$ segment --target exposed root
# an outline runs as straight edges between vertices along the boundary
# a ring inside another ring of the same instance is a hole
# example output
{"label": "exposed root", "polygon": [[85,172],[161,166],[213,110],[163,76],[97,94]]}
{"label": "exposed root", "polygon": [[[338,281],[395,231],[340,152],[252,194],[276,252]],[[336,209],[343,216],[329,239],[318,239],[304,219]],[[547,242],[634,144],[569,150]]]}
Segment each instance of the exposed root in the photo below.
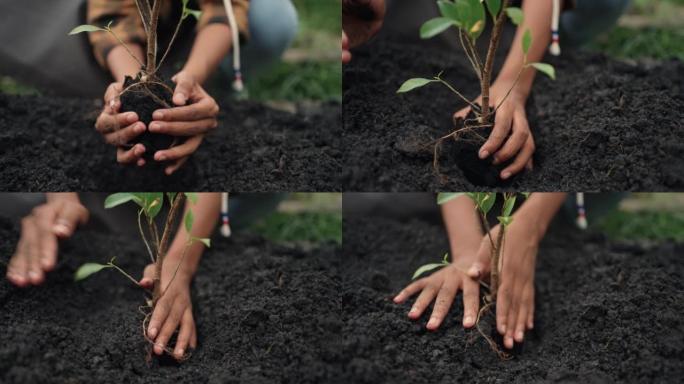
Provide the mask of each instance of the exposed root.
{"label": "exposed root", "polygon": [[478,314],[476,321],[476,329],[489,345],[492,350],[498,355],[501,360],[509,360],[513,357],[501,349],[493,339],[483,331],[480,324],[480,320],[483,314],[489,311],[493,303],[492,302],[488,302],[481,308]]}
{"label": "exposed root", "polygon": [[[149,304],[144,306],[139,306],[138,309],[140,313],[144,315],[142,323],[142,332],[145,339],[149,344],[148,344],[146,360],[148,364],[150,363],[153,355],[153,347],[158,345],[149,337],[147,333],[147,329],[152,313],[152,308]],[[176,358],[171,348],[165,346],[163,349],[164,353],[168,354],[168,355],[173,357],[177,362],[183,362],[187,360],[192,356],[192,352],[187,352],[180,358]]]}
{"label": "exposed root", "polygon": [[[457,141],[459,140],[477,142],[483,142],[487,139],[476,131],[485,128],[490,128],[494,125],[490,123],[486,124],[479,123],[477,119],[466,119],[463,124],[463,128],[456,129],[448,134],[443,136],[424,145],[424,147],[433,146],[433,169],[435,173],[440,179],[442,183],[446,183],[447,177],[440,172],[439,167],[439,155],[442,142],[447,139],[452,138]],[[477,140],[469,140],[462,138],[466,132],[476,136]],[[473,123],[475,125],[469,125]]]}

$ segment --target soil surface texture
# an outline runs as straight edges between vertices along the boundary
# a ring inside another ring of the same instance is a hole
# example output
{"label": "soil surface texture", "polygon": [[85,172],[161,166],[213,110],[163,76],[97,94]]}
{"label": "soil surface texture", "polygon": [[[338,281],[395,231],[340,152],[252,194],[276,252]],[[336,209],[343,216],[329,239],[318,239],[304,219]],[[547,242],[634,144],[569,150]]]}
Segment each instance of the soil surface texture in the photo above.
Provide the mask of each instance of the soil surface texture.
{"label": "soil surface texture", "polygon": [[684,273],[684,245],[670,242],[651,245],[610,241],[600,235],[569,230],[550,232],[540,248],[536,273],[536,294],[535,329],[527,334],[519,354],[511,360],[501,361],[475,330],[464,330],[461,324],[463,306],[460,294],[442,327],[436,333],[425,330],[429,314],[414,322],[406,316],[414,299],[397,306],[390,299],[409,282],[413,272],[421,265],[440,261],[449,246],[442,226],[419,221],[401,222],[384,219],[353,219],[344,222],[344,248],[345,262],[341,264],[342,287],[344,383],[532,383],[677,382],[684,374],[684,286],[681,277]]}
{"label": "soil surface texture", "polygon": [[79,283],[73,282],[73,274],[79,265],[88,261],[105,262],[115,255],[123,269],[139,277],[146,261],[144,246],[139,239],[131,240],[86,229],[79,230],[72,239],[61,243],[59,264],[43,286],[26,289],[14,288],[5,278],[7,260],[12,253],[19,235],[17,223],[0,218],[0,275],[0,382],[5,383],[229,383],[329,383],[334,374],[335,341],[341,328],[339,317],[329,315],[339,311],[339,279],[336,273],[337,247],[326,245],[317,248],[274,245],[253,234],[236,232],[231,239],[215,238],[201,263],[193,285],[193,304],[199,340],[198,347],[188,361],[180,365],[154,359],[149,367],[145,361],[147,342],[142,338],[140,306],[145,302],[143,292],[113,270],[105,270]]}
{"label": "soil surface texture", "polygon": [[338,191],[342,189],[338,181],[341,170],[341,119],[339,103],[332,102],[309,108],[304,107],[296,114],[278,111],[255,102],[224,100],[219,117],[219,127],[207,136],[197,151],[183,167],[170,177],[165,175],[159,163],[146,165],[142,168],[119,165],[116,161],[116,149],[106,144],[93,125],[102,106],[85,99],[67,99],[32,96],[11,96],[0,94],[0,183],[6,191],[63,191],[180,190],[209,191],[224,190],[245,192],[268,191]]}
{"label": "soil surface texture", "polygon": [[[676,60],[657,62],[638,62],[617,61],[599,54],[565,49],[561,57],[544,59],[556,67],[557,81],[538,75],[526,107],[536,144],[534,170],[501,187],[520,190],[663,191],[684,189],[684,122],[684,63]],[[432,146],[422,146],[453,131],[452,114],[465,104],[441,84],[433,84],[399,96],[396,91],[406,79],[417,77],[431,78],[444,71],[442,77],[468,97],[475,98],[479,93],[479,83],[473,71],[460,51],[441,46],[433,41],[420,44],[390,36],[382,36],[353,52],[352,62],[344,67],[343,83],[344,148],[352,149],[345,153],[344,183],[350,190],[369,191],[407,191],[472,190],[482,186],[467,179],[457,164],[456,151],[447,144],[442,149],[440,169],[446,180],[434,173]],[[502,42],[497,63],[501,65],[507,46]]]}

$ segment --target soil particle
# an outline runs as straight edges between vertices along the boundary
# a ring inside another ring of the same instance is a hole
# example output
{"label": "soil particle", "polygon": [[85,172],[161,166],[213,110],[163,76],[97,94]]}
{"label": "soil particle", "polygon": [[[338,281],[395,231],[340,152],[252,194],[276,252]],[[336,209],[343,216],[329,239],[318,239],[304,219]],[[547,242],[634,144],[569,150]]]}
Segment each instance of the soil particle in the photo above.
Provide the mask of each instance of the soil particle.
{"label": "soil particle", "polygon": [[[344,366],[342,381],[352,383],[436,383],[459,382],[524,383],[551,382],[567,383],[640,382],[666,383],[677,382],[684,374],[684,286],[680,277],[684,274],[683,244],[665,242],[660,244],[614,243],[600,235],[552,228],[540,248],[536,276],[535,329],[526,335],[526,341],[511,361],[501,361],[476,331],[461,327],[462,300],[459,296],[444,324],[436,333],[425,330],[426,314],[416,323],[406,317],[412,301],[396,306],[390,299],[408,283],[414,271],[421,265],[441,259],[448,243],[442,227],[418,221],[400,222],[383,219],[356,219],[344,221],[344,252],[342,295]],[[373,277],[384,273],[389,279],[389,292],[382,286],[376,288]]]}
{"label": "soil particle", "polygon": [[342,187],[338,179],[341,171],[341,115],[339,102],[324,103],[317,110],[293,114],[277,111],[254,102],[227,100],[220,102],[219,128],[207,136],[198,150],[180,170],[170,177],[165,176],[161,164],[153,163],[141,168],[116,164],[116,149],[107,145],[93,127],[101,106],[85,99],[64,99],[33,96],[11,96],[0,94],[0,183],[6,191],[75,191],[172,190],[215,191],[224,190],[245,192],[260,191],[340,191]]}
{"label": "soil particle", "polygon": [[[623,191],[632,190],[666,191],[684,189],[684,128],[684,62],[673,60],[647,64],[615,61],[600,54],[566,50],[560,58],[544,58],[556,67],[557,81],[538,76],[526,108],[533,129],[536,146],[534,170],[519,177],[510,184],[511,189],[544,191],[567,190]],[[482,186],[468,180],[458,166],[457,151],[443,148],[440,163],[441,172],[448,177],[445,181],[432,170],[432,150],[420,150],[421,145],[453,131],[452,114],[464,106],[446,87],[431,85],[399,96],[395,92],[405,80],[415,77],[432,77],[444,70],[442,77],[467,96],[474,98],[479,92],[478,80],[460,52],[429,42],[419,45],[389,36],[380,37],[354,52],[352,62],[344,67],[343,82],[344,147],[354,149],[345,152],[344,184],[352,191],[407,191],[472,190]],[[500,56],[507,50],[499,49]]]}

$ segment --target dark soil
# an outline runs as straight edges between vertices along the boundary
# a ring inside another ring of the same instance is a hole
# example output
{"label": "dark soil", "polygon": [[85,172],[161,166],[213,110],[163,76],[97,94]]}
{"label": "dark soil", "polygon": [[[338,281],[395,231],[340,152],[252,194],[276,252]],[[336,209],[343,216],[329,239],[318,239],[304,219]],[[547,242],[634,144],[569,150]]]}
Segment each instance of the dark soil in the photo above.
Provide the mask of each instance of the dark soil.
{"label": "dark soil", "polygon": [[475,330],[464,331],[461,325],[462,302],[460,295],[444,325],[436,333],[425,330],[428,315],[413,323],[406,315],[413,300],[397,306],[390,299],[407,283],[418,266],[439,260],[448,247],[446,236],[441,226],[418,221],[402,222],[380,219],[345,220],[344,225],[342,308],[344,327],[343,353],[345,366],[343,383],[454,383],[458,382],[525,383],[553,382],[574,383],[632,382],[666,383],[677,382],[684,376],[684,287],[681,277],[684,273],[684,245],[668,242],[651,245],[610,241],[600,235],[554,228],[540,247],[536,277],[535,329],[528,333],[521,352],[509,362],[500,360]]}
{"label": "dark soil", "polygon": [[[202,261],[194,283],[193,303],[200,344],[189,360],[180,365],[162,365],[155,359],[150,367],[145,363],[147,343],[142,338],[141,324],[142,316],[137,309],[144,301],[143,293],[114,271],[104,271],[80,283],[73,282],[73,273],[80,264],[87,261],[105,261],[116,255],[123,268],[139,277],[145,261],[142,243],[88,230],[80,230],[73,239],[62,243],[59,265],[43,286],[26,289],[13,288],[5,278],[5,268],[0,262],[0,383],[170,383],[319,383],[331,381],[337,349],[335,343],[341,327],[339,317],[329,315],[340,311],[339,280],[336,271],[337,249],[331,246],[312,249],[273,245],[254,235],[238,233],[231,239],[215,238]],[[13,252],[19,225],[0,218],[0,261],[5,262]]]}
{"label": "dark soil", "polygon": [[[512,182],[509,188],[521,190],[579,190],[612,191],[642,190],[659,191],[684,189],[684,128],[684,63],[674,60],[652,63],[620,62],[595,53],[575,52],[566,49],[561,57],[544,59],[556,67],[558,79],[554,82],[540,75],[535,82],[532,99],[528,100],[528,118],[534,121],[534,135],[537,149],[535,169]],[[451,114],[464,106],[447,88],[434,84],[399,96],[395,92],[405,80],[415,77],[432,77],[444,70],[443,78],[472,98],[480,94],[477,78],[461,53],[431,41],[419,45],[387,34],[353,52],[354,58],[345,68],[343,78],[344,148],[354,148],[345,153],[344,183],[350,190],[387,191],[473,190],[479,187],[465,178],[454,153],[445,149],[441,157],[441,171],[449,177],[445,182],[433,172],[431,149],[417,150],[419,143],[427,143],[452,131]],[[507,52],[506,45],[502,43],[501,56]]]}
{"label": "dark soil", "polygon": [[[123,87],[129,90],[120,97],[121,105],[121,112],[126,112],[133,111],[137,113],[139,120],[145,124],[146,128],[149,128],[149,123],[153,121],[152,116],[155,110],[168,107],[173,105],[172,98],[173,94],[166,88],[161,85],[155,83],[143,85],[137,77],[135,80],[128,76],[126,76]],[[160,150],[167,149],[176,143],[177,138],[171,135],[155,133],[146,130],[131,144],[140,143],[144,145],[146,151],[143,156],[148,161],[154,157],[154,153]],[[173,90],[173,84],[169,83],[168,86]],[[165,105],[158,101],[165,101]]]}
{"label": "dark soil", "polygon": [[94,123],[102,105],[83,99],[50,98],[35,96],[11,96],[0,94],[0,183],[5,191],[70,191],[177,190],[209,191],[224,190],[245,192],[258,191],[337,191],[342,189],[338,179],[341,168],[341,113],[339,103],[329,102],[313,108],[303,108],[296,114],[278,111],[254,102],[227,100],[220,102],[219,128],[207,136],[198,150],[180,170],[170,177],[165,176],[159,162],[142,168],[118,165],[115,148],[108,146],[94,128]]}

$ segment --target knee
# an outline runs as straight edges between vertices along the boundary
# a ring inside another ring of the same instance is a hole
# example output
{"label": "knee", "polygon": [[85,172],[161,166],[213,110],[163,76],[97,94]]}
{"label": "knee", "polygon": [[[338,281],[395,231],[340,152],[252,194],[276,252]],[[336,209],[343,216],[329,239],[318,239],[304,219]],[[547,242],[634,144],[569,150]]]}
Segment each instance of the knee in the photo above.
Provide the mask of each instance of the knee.
{"label": "knee", "polygon": [[289,47],[297,33],[298,27],[298,18],[296,10],[291,0],[253,0],[250,2],[249,17],[250,38],[249,45],[255,49],[264,53],[268,53],[275,56],[279,56]]}

